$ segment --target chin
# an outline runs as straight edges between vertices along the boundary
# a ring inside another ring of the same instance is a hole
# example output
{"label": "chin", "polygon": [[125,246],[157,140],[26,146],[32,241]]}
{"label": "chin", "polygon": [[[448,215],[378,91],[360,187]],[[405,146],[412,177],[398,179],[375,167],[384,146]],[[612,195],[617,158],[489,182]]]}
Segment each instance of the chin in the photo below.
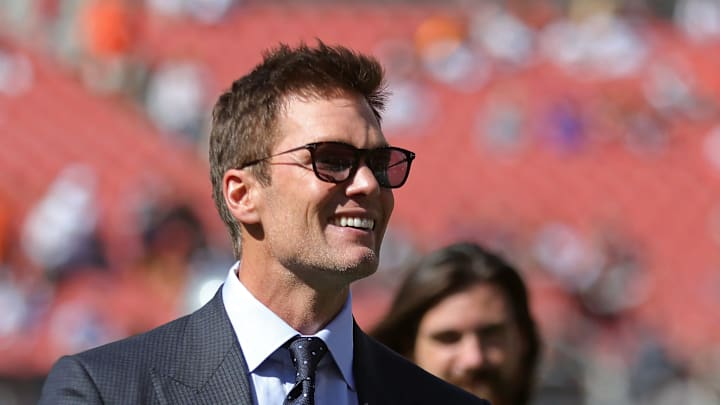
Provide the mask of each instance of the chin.
{"label": "chin", "polygon": [[345,263],[338,266],[339,268],[343,269],[343,272],[351,273],[357,277],[354,278],[363,278],[375,273],[378,267],[378,262],[377,255],[370,248],[361,254],[353,254],[352,257],[346,257],[344,261]]}
{"label": "chin", "polygon": [[355,261],[353,268],[354,272],[365,274],[369,275],[375,273],[378,267],[378,262],[374,255],[372,258],[364,257],[360,260]]}
{"label": "chin", "polygon": [[368,265],[377,267],[378,263],[378,257],[377,250],[372,247],[355,245],[351,247],[346,248],[344,253],[345,259],[349,262],[353,263],[359,267]]}

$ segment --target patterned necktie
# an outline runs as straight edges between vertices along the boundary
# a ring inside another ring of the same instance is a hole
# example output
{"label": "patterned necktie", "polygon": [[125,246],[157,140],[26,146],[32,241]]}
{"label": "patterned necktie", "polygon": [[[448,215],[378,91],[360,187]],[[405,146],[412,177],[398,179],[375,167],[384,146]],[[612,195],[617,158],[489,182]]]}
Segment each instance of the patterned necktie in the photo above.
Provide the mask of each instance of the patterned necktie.
{"label": "patterned necktie", "polygon": [[283,405],[312,405],[316,402],[314,400],[315,384],[315,372],[320,359],[324,356],[328,349],[324,342],[320,338],[312,337],[296,337],[289,346],[290,355],[296,370],[296,381],[295,385],[288,394]]}

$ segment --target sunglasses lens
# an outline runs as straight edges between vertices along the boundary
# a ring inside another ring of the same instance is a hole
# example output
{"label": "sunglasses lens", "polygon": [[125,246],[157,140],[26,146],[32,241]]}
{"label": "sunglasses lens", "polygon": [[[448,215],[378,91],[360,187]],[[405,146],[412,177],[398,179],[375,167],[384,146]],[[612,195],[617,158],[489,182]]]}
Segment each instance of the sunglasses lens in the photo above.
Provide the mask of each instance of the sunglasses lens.
{"label": "sunglasses lens", "polygon": [[410,164],[410,158],[406,152],[400,149],[392,148],[383,148],[372,151],[368,157],[368,165],[373,171],[378,182],[382,187],[391,188],[396,188],[403,185],[408,175]]}
{"label": "sunglasses lens", "polygon": [[334,183],[345,182],[357,169],[362,151],[366,154],[366,164],[372,171],[380,186],[387,188],[396,188],[402,186],[407,178],[411,162],[414,157],[412,153],[399,148],[391,147],[386,147],[368,150],[360,150],[350,145],[332,142],[321,142],[312,145],[315,147],[311,151],[315,173],[321,180]]}
{"label": "sunglasses lens", "polygon": [[316,173],[322,180],[336,183],[347,180],[353,167],[357,161],[357,157],[356,150],[348,145],[329,143],[319,143],[313,154]]}

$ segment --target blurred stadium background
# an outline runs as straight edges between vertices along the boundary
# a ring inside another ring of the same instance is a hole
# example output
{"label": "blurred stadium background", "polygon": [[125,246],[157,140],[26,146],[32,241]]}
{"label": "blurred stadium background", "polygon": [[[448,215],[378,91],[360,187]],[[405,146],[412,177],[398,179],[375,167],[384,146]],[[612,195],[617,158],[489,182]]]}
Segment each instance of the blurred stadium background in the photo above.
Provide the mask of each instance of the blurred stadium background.
{"label": "blurred stadium background", "polygon": [[720,0],[364,1],[140,0],[0,0],[0,404],[34,404],[45,373],[58,357],[142,331],[196,308],[213,293],[232,261],[229,243],[211,201],[206,151],[209,110],[218,94],[259,61],[262,50],[278,43],[323,40],[374,54],[386,65],[392,97],[383,126],[389,141],[418,152],[410,182],[396,193],[397,203],[378,274],[354,287],[357,322],[369,329],[383,312],[407,262],[420,253],[460,239],[476,240],[496,249],[521,268],[531,288],[533,307],[545,337],[543,367],[535,404],[720,404]]}

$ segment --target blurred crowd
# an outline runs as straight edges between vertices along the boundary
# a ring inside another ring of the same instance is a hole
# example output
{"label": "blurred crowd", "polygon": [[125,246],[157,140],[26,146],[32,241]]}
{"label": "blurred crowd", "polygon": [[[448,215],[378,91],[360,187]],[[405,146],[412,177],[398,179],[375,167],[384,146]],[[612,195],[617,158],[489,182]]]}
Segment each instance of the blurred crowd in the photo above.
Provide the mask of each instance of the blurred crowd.
{"label": "blurred crowd", "polygon": [[[473,123],[466,134],[474,148],[500,165],[525,158],[530,151],[553,151],[566,158],[594,148],[611,148],[652,161],[676,144],[684,128],[700,128],[698,158],[720,174],[720,2],[716,0],[630,0],[458,1],[446,2],[381,1],[365,7],[407,8],[412,31],[411,36],[379,38],[370,45],[387,69],[392,97],[383,124],[391,139],[411,140],[427,136],[462,114]],[[219,243],[195,205],[149,186],[133,209],[132,236],[135,248],[116,251],[107,242],[98,222],[104,206],[95,193],[102,181],[92,167],[71,163],[54,177],[39,199],[32,201],[24,219],[10,218],[0,192],[0,307],[8,309],[0,318],[0,404],[32,403],[44,372],[58,356],[143,331],[193,309],[209,298],[232,262],[229,246]],[[483,229],[461,222],[449,224],[447,234],[421,243],[391,228],[377,278],[360,284],[356,293],[358,312],[366,312],[368,325],[378,318],[406,262],[427,247],[454,239],[475,239],[507,254],[525,274],[545,339],[536,404],[717,404],[720,400],[720,342],[701,348],[695,356],[679,355],[637,311],[651,290],[653,254],[632,232],[602,223],[588,233],[571,224],[544,218],[539,211],[534,232],[492,226]],[[263,15],[264,2],[221,0],[0,0],[0,97],[8,100],[33,88],[33,63],[16,47],[23,47],[49,56],[88,91],[105,98],[131,103],[156,129],[157,135],[195,149],[204,160],[209,112],[219,85],[227,83],[218,66],[177,39],[159,55],[148,32],[163,26],[180,37],[185,23],[222,29],[240,13]],[[320,10],[328,6],[322,1],[276,1],[274,6]],[[720,242],[720,215],[707,221],[708,237]],[[332,7],[357,7],[360,2],[344,1]],[[412,8],[429,9],[418,19]],[[708,294],[720,294],[720,280]],[[0,134],[3,145],[10,136]]]}

